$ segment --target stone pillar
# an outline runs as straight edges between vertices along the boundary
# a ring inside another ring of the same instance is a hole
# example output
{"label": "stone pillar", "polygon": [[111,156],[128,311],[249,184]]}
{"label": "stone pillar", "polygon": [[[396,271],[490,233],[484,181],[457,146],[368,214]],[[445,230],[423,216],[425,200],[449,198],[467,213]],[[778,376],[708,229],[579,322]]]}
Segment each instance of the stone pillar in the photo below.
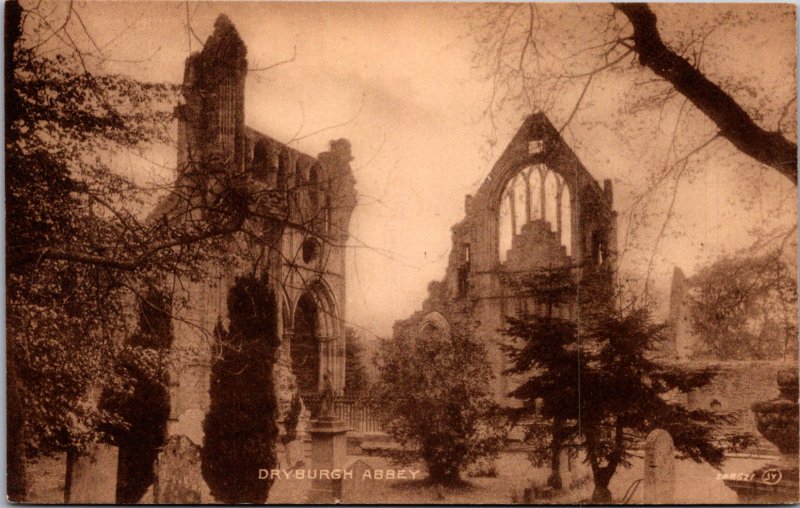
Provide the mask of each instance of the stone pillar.
{"label": "stone pillar", "polygon": [[674,496],[675,472],[674,447],[672,438],[666,430],[660,429],[654,429],[647,437],[645,442],[644,479],[643,483],[644,491],[644,504],[672,504]]}
{"label": "stone pillar", "polygon": [[340,473],[344,469],[346,457],[346,447],[347,427],[343,422],[330,415],[325,415],[313,421],[307,431],[311,436],[312,445],[311,462],[311,468],[315,473],[308,499],[309,504],[334,504],[341,493],[341,479],[331,479],[331,472],[338,469]]}
{"label": "stone pillar", "polygon": [[79,456],[68,456],[67,475],[65,490],[65,503],[72,504],[116,504],[117,473],[118,463],[118,447],[104,444],[94,444],[87,451]]}

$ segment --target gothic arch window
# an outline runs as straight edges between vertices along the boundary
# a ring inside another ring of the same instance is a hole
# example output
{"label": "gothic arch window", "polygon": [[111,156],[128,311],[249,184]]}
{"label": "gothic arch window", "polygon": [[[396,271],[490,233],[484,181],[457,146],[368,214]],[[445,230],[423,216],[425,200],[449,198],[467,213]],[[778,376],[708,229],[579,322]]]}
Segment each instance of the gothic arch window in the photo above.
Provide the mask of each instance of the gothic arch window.
{"label": "gothic arch window", "polygon": [[328,369],[332,372],[334,385],[338,391],[342,388],[344,381],[344,359],[331,352],[324,344],[341,338],[343,333],[335,299],[328,285],[320,278],[308,284],[294,306],[292,329],[289,349],[291,358],[292,370],[296,377],[301,396],[312,395],[319,391],[322,374]]}
{"label": "gothic arch window", "polygon": [[420,334],[427,337],[436,336],[436,338],[445,338],[449,336],[450,332],[450,326],[446,318],[438,312],[431,312],[424,317],[418,328]]}
{"label": "gothic arch window", "polygon": [[601,265],[606,261],[608,256],[606,238],[604,230],[593,230],[591,235],[590,260],[593,265]]}
{"label": "gothic arch window", "polygon": [[541,168],[535,167],[537,168],[529,168],[527,180],[529,189],[528,193],[529,199],[527,205],[528,213],[527,217],[529,221],[541,219],[542,215],[540,200],[541,200]]}
{"label": "gothic arch window", "polygon": [[560,186],[561,179],[560,175],[551,171],[542,171],[544,194],[545,192],[544,205],[545,210],[544,217],[545,221],[550,225],[550,231],[557,231],[557,226],[559,211],[557,208],[558,198],[558,190]]}
{"label": "gothic arch window", "polygon": [[270,163],[269,156],[269,152],[266,141],[261,140],[256,143],[254,148],[253,155],[252,170],[254,178],[262,181],[266,181],[268,177],[268,171]]}
{"label": "gothic arch window", "polygon": [[567,255],[571,255],[571,246],[572,240],[571,236],[572,226],[571,208],[572,210],[570,189],[565,183],[561,188],[559,204],[560,210],[559,218],[560,222],[557,227],[561,235],[561,244],[565,246]]}
{"label": "gothic arch window", "polygon": [[307,292],[302,295],[298,301],[295,309],[294,324],[290,350],[292,371],[296,377],[299,390],[302,395],[313,394],[317,392],[319,383],[320,357],[320,315],[320,310],[313,294]]}
{"label": "gothic arch window", "polygon": [[571,213],[571,195],[568,186],[562,176],[540,164],[524,168],[508,181],[501,195],[498,217],[498,252],[500,261],[504,262],[513,243],[513,238],[521,233],[524,226],[529,223],[539,221],[554,233],[566,250],[567,255],[571,255],[572,222]]}
{"label": "gothic arch window", "polygon": [[513,200],[510,195],[504,193],[499,212],[499,228],[498,239],[500,260],[505,261],[508,252],[511,248],[511,244],[514,234],[516,223],[515,211],[512,206]]}
{"label": "gothic arch window", "polygon": [[319,167],[315,164],[309,169],[309,200],[311,208],[315,214],[318,209],[319,211],[320,199],[320,182]]}

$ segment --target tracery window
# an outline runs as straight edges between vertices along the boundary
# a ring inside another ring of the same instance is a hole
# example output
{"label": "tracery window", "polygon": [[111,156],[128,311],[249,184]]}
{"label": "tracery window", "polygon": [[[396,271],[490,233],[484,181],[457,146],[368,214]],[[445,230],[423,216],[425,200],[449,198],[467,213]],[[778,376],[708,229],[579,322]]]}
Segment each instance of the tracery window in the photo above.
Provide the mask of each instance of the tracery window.
{"label": "tracery window", "polygon": [[502,193],[498,219],[498,244],[500,260],[504,262],[512,244],[513,238],[521,233],[524,225],[535,221],[542,221],[550,231],[557,233],[560,242],[566,249],[567,255],[571,255],[572,222],[571,217],[571,196],[569,188],[562,176],[540,164],[527,167],[517,173],[508,183]]}

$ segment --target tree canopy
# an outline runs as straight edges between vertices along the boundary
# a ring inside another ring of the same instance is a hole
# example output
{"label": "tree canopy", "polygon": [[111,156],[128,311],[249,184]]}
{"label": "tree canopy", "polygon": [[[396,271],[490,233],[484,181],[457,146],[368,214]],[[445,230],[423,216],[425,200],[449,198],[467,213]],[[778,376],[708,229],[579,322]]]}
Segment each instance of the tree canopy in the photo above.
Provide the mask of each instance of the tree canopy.
{"label": "tree canopy", "polygon": [[758,256],[739,255],[723,257],[711,265],[704,267],[690,279],[689,310],[692,326],[697,338],[694,355],[724,360],[785,358],[789,355],[796,355],[797,321],[797,280],[795,274],[782,259],[779,252],[769,252]]}
{"label": "tree canopy", "polygon": [[140,82],[123,76],[93,74],[77,51],[52,52],[48,39],[66,36],[34,7],[24,8],[14,1],[6,4],[6,218],[7,320],[9,387],[19,395],[20,405],[9,408],[9,412],[21,412],[26,425],[22,435],[12,436],[15,448],[33,455],[74,448],[96,439],[98,424],[110,417],[96,409],[94,394],[118,381],[113,359],[119,350],[119,334],[126,331],[125,288],[152,286],[162,258],[135,273],[121,273],[96,260],[122,258],[122,252],[141,247],[134,219],[119,203],[137,203],[142,191],[112,168],[114,152],[165,141],[164,126],[171,118],[165,106],[174,95],[174,87]]}
{"label": "tree canopy", "polygon": [[[232,234],[242,232],[250,240],[269,247],[264,227],[251,224],[247,218],[274,219],[265,203],[275,192],[251,185],[245,175],[220,166],[221,161],[204,161],[205,174],[189,174],[170,185],[137,182],[125,163],[125,155],[144,159],[153,145],[175,149],[169,131],[178,97],[176,84],[146,82],[104,70],[105,56],[82,21],[80,11],[73,2],[58,5],[6,3],[6,233],[8,379],[11,421],[18,422],[9,434],[10,463],[20,470],[10,474],[21,482],[11,495],[20,500],[25,493],[22,457],[75,450],[103,438],[104,431],[117,422],[118,416],[97,407],[97,396],[107,388],[114,390],[126,380],[117,366],[124,339],[132,333],[136,321],[131,302],[146,302],[151,289],[164,290],[175,280],[202,280],[211,261],[232,262],[227,246]],[[185,307],[185,300],[173,298],[172,311]],[[263,258],[263,251],[253,254],[254,264]]]}
{"label": "tree canopy", "polygon": [[386,431],[403,446],[405,450],[395,457],[403,463],[421,459],[427,466],[430,480],[439,483],[458,483],[463,468],[482,457],[495,457],[505,433],[490,388],[491,369],[487,359],[485,347],[473,337],[470,324],[461,322],[449,330],[441,327],[412,321],[408,323],[391,338],[380,343],[376,359],[379,371],[379,377],[376,386],[376,397],[381,401],[378,407]]}
{"label": "tree canopy", "polygon": [[[664,338],[665,325],[654,323],[649,309],[633,302],[623,306],[609,283],[609,274],[584,274],[578,285],[568,270],[543,270],[521,282],[527,293],[550,303],[545,305],[546,314],[524,314],[509,318],[505,334],[518,342],[508,347],[513,364],[511,371],[519,377],[520,384],[511,394],[523,401],[522,413],[535,414],[536,400],[541,400],[541,417],[551,422],[550,449],[543,450],[553,456],[568,439],[584,450],[593,475],[594,485],[593,501],[607,503],[613,501],[607,486],[619,467],[630,467],[630,449],[649,432],[657,428],[665,429],[672,435],[676,448],[689,458],[719,466],[724,458],[716,433],[722,424],[730,422],[730,415],[702,410],[689,410],[680,405],[680,396],[709,384],[715,373],[711,368],[697,369],[658,361],[655,354]],[[564,306],[556,319],[552,312],[556,300]],[[573,315],[564,312],[571,306]]]}

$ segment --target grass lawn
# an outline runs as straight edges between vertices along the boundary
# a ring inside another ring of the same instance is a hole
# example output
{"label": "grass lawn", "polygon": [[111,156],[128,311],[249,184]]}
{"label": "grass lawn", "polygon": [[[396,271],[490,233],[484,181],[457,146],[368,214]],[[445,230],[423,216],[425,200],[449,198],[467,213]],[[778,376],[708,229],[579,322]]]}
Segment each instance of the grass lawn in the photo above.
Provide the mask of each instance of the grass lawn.
{"label": "grass lawn", "polygon": [[[465,478],[465,485],[457,487],[442,487],[429,484],[423,467],[418,465],[411,468],[422,470],[415,480],[372,480],[350,503],[372,504],[510,504],[512,492],[519,492],[530,484],[543,485],[547,477],[548,469],[532,467],[524,452],[506,452],[501,454],[497,462],[498,477],[492,478]],[[724,504],[737,502],[735,493],[717,479],[718,471],[707,465],[684,460],[676,463],[675,504],[691,503]],[[63,503],[65,456],[38,460],[30,465],[31,488],[29,501],[35,503]],[[310,480],[278,479],[273,485],[268,502],[272,504],[293,504],[306,502],[310,484]],[[615,498],[621,498],[631,483],[643,475],[642,459],[634,458],[631,469],[620,469],[611,481],[610,489]],[[535,500],[535,503],[555,503],[574,504],[590,497],[592,486],[590,482],[554,498]],[[769,461],[764,459],[730,457],[720,472],[733,473],[748,473]],[[357,456],[374,468],[384,470],[401,468],[384,458]],[[577,464],[574,471],[565,475],[565,485],[585,475]],[[630,503],[643,503],[643,494],[641,485],[631,499]]]}
{"label": "grass lawn", "polygon": [[[548,475],[548,470],[544,468],[533,468],[523,452],[506,452],[501,454],[497,462],[498,477],[494,478],[465,478],[465,485],[458,487],[441,487],[430,484],[422,466],[412,466],[424,472],[415,480],[372,480],[363,493],[343,502],[363,504],[508,504],[512,502],[512,492],[522,493],[522,489],[532,484],[543,485]],[[706,464],[698,464],[689,460],[681,460],[676,463],[675,494],[674,503],[679,504],[697,503],[714,504],[737,504],[736,494],[717,479],[718,471]],[[310,486],[310,480],[282,479],[274,482],[268,502],[275,504],[304,503]],[[634,481],[642,477],[644,464],[641,458],[633,457],[631,468],[618,470],[611,482],[610,489],[615,499],[621,499]],[[538,504],[576,504],[591,497],[592,483],[584,481],[583,485],[548,499],[533,500]],[[762,459],[749,459],[730,457],[721,472],[750,472],[766,462]],[[376,469],[398,469],[389,460],[379,457],[358,457]],[[580,465],[576,465],[575,471],[564,476],[565,485],[586,476],[588,472]],[[644,502],[641,483],[628,502],[636,504]]]}

